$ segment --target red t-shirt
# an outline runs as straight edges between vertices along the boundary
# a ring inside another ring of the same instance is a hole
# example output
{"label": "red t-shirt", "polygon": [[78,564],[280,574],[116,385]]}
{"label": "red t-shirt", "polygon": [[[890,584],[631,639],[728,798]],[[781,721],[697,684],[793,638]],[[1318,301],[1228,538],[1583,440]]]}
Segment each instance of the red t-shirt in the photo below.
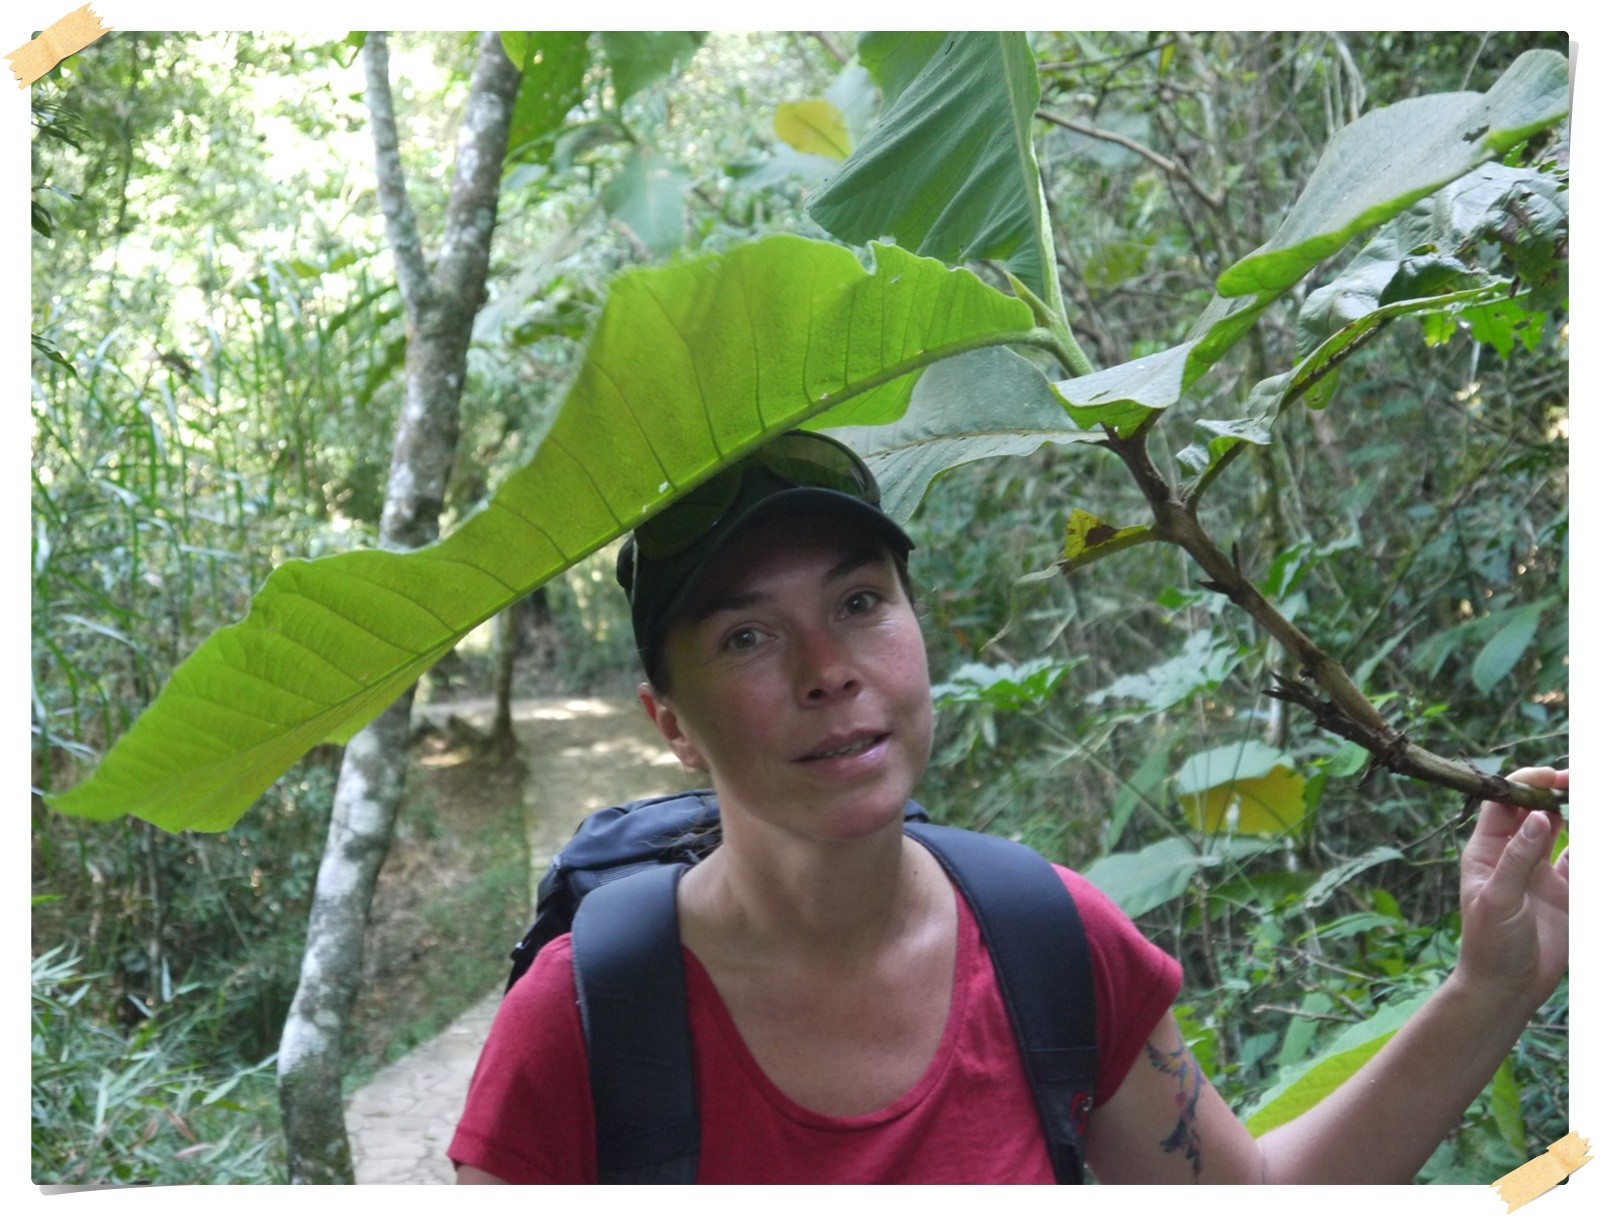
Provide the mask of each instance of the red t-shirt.
{"label": "red t-shirt", "polygon": [[[947,1025],[933,1059],[921,1079],[898,1099],[875,1113],[846,1117],[822,1116],[789,1100],[763,1075],[701,963],[685,950],[687,994],[702,1128],[698,1180],[702,1183],[1053,1183],[1053,1175],[1016,1044],[987,950],[970,909],[958,895],[958,936],[955,977]],[[596,1179],[593,1116],[568,938],[549,943],[502,1002],[476,1069],[449,1156],[513,1183],[593,1183]],[[1149,1035],[1176,995],[1181,978],[1179,964],[1144,939],[1116,905],[1076,873],[1056,867],[1077,905],[1090,945],[1097,1014],[1098,1066],[1095,1105],[1113,1097]]]}

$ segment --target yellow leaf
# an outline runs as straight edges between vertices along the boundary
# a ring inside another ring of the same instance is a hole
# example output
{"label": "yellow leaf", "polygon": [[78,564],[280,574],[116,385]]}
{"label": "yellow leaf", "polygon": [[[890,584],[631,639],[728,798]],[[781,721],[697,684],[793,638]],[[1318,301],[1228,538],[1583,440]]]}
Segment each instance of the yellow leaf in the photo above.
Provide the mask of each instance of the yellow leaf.
{"label": "yellow leaf", "polygon": [[797,151],[843,161],[851,154],[852,143],[841,112],[831,103],[820,97],[799,102],[780,102],[774,120],[774,130],[778,137]]}
{"label": "yellow leaf", "polygon": [[1274,835],[1292,831],[1300,825],[1306,814],[1304,778],[1287,767],[1279,765],[1262,776],[1227,781],[1200,792],[1178,795],[1190,825],[1209,833],[1230,830],[1245,834]]}
{"label": "yellow leaf", "polygon": [[1069,560],[1080,557],[1111,542],[1145,530],[1139,526],[1117,529],[1084,510],[1073,508],[1067,521],[1064,557]]}

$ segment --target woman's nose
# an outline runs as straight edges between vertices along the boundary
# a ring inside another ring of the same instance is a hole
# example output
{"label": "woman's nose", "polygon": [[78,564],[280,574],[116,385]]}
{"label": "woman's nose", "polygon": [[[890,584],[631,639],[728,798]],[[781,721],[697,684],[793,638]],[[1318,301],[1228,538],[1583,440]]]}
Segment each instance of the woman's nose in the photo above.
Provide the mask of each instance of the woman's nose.
{"label": "woman's nose", "polygon": [[859,686],[859,675],[849,649],[829,629],[808,630],[797,639],[797,686],[803,702],[813,704],[856,690]]}

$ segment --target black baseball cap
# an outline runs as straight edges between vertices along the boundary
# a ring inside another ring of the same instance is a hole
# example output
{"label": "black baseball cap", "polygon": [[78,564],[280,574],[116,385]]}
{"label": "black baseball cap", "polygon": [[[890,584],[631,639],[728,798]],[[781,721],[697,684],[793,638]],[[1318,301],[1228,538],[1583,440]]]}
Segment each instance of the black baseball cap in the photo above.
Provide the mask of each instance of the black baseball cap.
{"label": "black baseball cap", "polygon": [[665,633],[714,557],[743,529],[762,520],[799,515],[829,515],[866,526],[903,559],[915,546],[901,528],[881,510],[878,485],[864,462],[846,446],[824,435],[796,431],[777,436],[751,455],[726,468],[635,529],[619,551],[616,575],[630,602],[636,646],[647,675],[655,680]]}

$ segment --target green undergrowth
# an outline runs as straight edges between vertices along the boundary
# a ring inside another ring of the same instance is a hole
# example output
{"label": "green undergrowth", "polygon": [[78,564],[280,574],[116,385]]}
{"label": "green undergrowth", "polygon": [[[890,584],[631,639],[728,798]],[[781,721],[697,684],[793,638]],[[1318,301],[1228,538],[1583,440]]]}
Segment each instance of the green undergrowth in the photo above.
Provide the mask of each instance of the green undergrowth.
{"label": "green undergrowth", "polygon": [[[274,1051],[296,982],[316,867],[338,766],[327,757],[281,785],[260,817],[224,836],[160,837],[128,824],[86,825],[47,821],[57,831],[36,837],[32,977],[31,1178],[38,1186],[271,1184],[287,1182],[279,1123]],[[347,1040],[346,1091],[358,1089],[380,1068],[440,1033],[454,1018],[504,984],[510,947],[527,925],[530,877],[520,767],[435,738],[419,744],[393,845],[380,878],[367,937],[364,973]],[[160,916],[149,890],[120,882],[117,864],[159,872]],[[150,967],[150,939],[160,934],[160,963]]]}
{"label": "green undergrowth", "polygon": [[40,1186],[263,1183],[287,1182],[277,1124],[276,1089],[271,1058],[243,1064],[235,1054],[207,1051],[204,1024],[215,1005],[200,1004],[158,1012],[129,1030],[103,1021],[90,1012],[88,997],[105,977],[84,969],[81,956],[62,946],[37,957],[32,966],[31,1177]]}

